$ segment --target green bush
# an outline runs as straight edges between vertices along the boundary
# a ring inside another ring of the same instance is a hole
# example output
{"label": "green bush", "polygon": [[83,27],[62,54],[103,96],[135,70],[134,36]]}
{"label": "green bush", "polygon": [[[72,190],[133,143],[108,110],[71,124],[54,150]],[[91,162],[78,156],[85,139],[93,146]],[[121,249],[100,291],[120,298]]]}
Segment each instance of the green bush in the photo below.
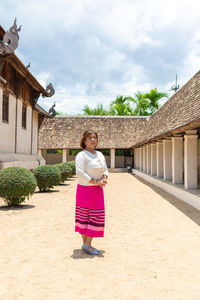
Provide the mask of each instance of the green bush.
{"label": "green bush", "polygon": [[0,171],[0,195],[9,206],[14,205],[18,205],[23,202],[31,196],[34,192],[37,185],[37,182],[33,174],[27,169],[20,167],[8,167]]}
{"label": "green bush", "polygon": [[54,187],[55,186],[59,185],[61,181],[61,173],[58,167],[57,166],[47,165],[43,165],[38,167],[33,171],[35,178],[36,178],[38,187],[40,191],[47,191]]}
{"label": "green bush", "polygon": [[63,163],[59,164],[53,166],[57,166],[59,169],[61,173],[61,183],[63,183],[65,181],[71,176],[72,170],[69,166]]}
{"label": "green bush", "polygon": [[75,167],[75,161],[68,161],[63,164],[65,164],[69,166],[72,170],[72,176],[75,175],[76,172]]}

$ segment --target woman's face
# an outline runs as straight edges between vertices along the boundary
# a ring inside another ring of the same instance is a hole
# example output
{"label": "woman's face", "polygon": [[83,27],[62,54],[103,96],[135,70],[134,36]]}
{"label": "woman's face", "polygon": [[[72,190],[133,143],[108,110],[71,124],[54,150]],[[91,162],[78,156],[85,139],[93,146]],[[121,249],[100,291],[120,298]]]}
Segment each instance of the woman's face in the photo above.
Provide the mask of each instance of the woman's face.
{"label": "woman's face", "polygon": [[92,134],[88,136],[85,141],[86,148],[95,148],[97,145],[98,141],[95,134]]}

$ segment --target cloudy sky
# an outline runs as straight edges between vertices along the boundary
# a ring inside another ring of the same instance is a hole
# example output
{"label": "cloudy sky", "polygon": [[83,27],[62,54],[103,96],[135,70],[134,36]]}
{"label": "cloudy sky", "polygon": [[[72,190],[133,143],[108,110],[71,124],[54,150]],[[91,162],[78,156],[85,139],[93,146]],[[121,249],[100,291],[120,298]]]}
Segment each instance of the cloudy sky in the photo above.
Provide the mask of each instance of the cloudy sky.
{"label": "cloudy sky", "polygon": [[25,65],[31,64],[30,71],[44,87],[51,81],[56,90],[55,96],[48,99],[40,99],[39,104],[48,110],[56,100],[56,110],[71,114],[81,113],[84,104],[94,107],[101,102],[107,108],[117,95],[132,95],[139,90],[145,92],[155,87],[162,91],[168,91],[175,82],[175,77],[178,73],[178,82],[182,87],[200,68],[200,2],[196,0],[108,0],[37,0],[33,1],[27,0],[7,0],[2,2],[0,7],[1,25],[7,31],[13,23],[14,18],[17,17],[17,24],[22,26],[18,48],[15,52]]}

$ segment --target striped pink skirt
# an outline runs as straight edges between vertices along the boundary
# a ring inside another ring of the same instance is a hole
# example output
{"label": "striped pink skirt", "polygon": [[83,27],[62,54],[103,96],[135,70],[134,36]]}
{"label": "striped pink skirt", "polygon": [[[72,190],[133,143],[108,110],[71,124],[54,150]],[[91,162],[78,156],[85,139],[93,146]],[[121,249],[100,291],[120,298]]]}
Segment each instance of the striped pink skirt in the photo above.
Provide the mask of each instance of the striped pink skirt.
{"label": "striped pink skirt", "polygon": [[86,186],[77,184],[76,200],[75,223],[75,232],[79,232],[80,234],[84,234],[90,237],[104,237],[105,216],[104,197],[103,188],[99,186]]}

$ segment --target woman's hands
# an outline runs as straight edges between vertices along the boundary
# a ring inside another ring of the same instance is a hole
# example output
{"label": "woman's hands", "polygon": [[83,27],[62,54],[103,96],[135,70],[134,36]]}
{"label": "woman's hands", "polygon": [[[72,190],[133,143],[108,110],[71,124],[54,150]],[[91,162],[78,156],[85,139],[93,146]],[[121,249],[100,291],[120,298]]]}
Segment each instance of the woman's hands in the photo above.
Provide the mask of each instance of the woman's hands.
{"label": "woman's hands", "polygon": [[105,187],[105,186],[107,183],[107,176],[105,175],[103,175],[100,180],[96,180],[92,179],[88,182],[90,183],[98,186]]}
{"label": "woman's hands", "polygon": [[108,176],[104,174],[104,176],[103,174],[99,182],[101,187],[103,187],[107,184],[107,180]]}
{"label": "woman's hands", "polygon": [[107,183],[107,179],[101,178],[103,179],[101,179],[98,181],[97,182],[99,186],[104,187]]}

